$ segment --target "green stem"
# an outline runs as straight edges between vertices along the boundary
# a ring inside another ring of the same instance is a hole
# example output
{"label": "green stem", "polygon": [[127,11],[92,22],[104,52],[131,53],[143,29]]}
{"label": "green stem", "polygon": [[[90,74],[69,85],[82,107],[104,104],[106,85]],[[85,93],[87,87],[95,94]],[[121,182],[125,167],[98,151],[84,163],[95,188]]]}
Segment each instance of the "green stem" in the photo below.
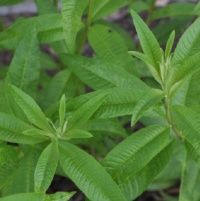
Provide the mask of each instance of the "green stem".
{"label": "green stem", "polygon": [[79,54],[81,54],[82,51],[87,38],[88,30],[91,24],[92,20],[92,13],[94,5],[94,0],[90,0],[89,2],[89,6],[87,18],[84,31],[83,36],[81,41],[80,46],[77,52]]}
{"label": "green stem", "polygon": [[4,29],[4,25],[1,18],[0,19],[0,31],[1,33]]}
{"label": "green stem", "polygon": [[58,0],[54,0],[53,2],[55,7],[57,8],[58,6]]}
{"label": "green stem", "polygon": [[146,19],[146,23],[149,27],[151,20],[151,16],[154,10],[155,6],[156,0],[152,0],[149,11],[148,10],[148,14]]}
{"label": "green stem", "polygon": [[183,139],[183,137],[181,133],[176,127],[172,120],[170,113],[170,101],[168,93],[166,93],[165,98],[165,111],[168,123],[171,127],[174,132],[179,138]]}

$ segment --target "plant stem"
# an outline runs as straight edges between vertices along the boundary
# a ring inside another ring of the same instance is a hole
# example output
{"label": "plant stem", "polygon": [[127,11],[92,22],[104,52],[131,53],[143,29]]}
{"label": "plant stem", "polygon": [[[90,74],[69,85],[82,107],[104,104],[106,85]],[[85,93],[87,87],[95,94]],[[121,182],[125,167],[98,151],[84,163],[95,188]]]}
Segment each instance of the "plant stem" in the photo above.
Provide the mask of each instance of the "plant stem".
{"label": "plant stem", "polygon": [[152,0],[149,11],[148,10],[148,14],[146,19],[146,23],[149,27],[151,20],[151,16],[154,10],[155,6],[156,0]]}
{"label": "plant stem", "polygon": [[77,52],[79,54],[81,54],[82,51],[87,38],[87,36],[88,30],[92,21],[92,13],[94,5],[94,0],[90,0],[89,3],[88,15],[87,16],[85,27],[82,39],[80,45],[80,46]]}
{"label": "plant stem", "polygon": [[177,136],[178,137],[182,139],[183,139],[183,137],[179,130],[178,130],[172,120],[170,113],[170,99],[168,93],[165,93],[165,111],[168,123],[171,127],[174,132]]}
{"label": "plant stem", "polygon": [[57,9],[58,4],[58,0],[54,0],[53,3],[54,1],[54,5]]}
{"label": "plant stem", "polygon": [[4,29],[4,25],[1,18],[0,19],[0,31],[1,33]]}

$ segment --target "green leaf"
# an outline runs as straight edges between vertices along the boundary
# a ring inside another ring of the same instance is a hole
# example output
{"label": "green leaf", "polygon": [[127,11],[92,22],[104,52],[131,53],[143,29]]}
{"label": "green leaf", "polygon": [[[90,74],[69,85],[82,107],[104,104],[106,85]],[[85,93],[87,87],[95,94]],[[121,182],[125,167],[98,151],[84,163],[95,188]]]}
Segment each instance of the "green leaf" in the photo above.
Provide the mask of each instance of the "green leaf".
{"label": "green leaf", "polygon": [[18,167],[17,154],[18,154],[15,148],[10,146],[5,146],[2,148],[0,148],[0,181],[0,189],[9,181]]}
{"label": "green leaf", "polygon": [[169,37],[169,38],[166,45],[165,52],[165,59],[166,59],[170,56],[171,50],[172,49],[175,37],[175,31],[173,30]]}
{"label": "green leaf", "polygon": [[104,17],[105,16],[106,16],[112,13],[122,7],[128,4],[129,2],[129,0],[122,0],[124,1],[118,0],[109,0],[106,4],[105,0],[100,0],[104,2],[105,2],[101,7],[103,8],[99,9],[93,17],[93,21],[95,21]]}
{"label": "green leaf", "polygon": [[26,193],[16,194],[9,196],[1,198],[0,197],[0,201],[20,201],[24,200],[29,201],[66,201],[70,199],[74,194],[74,192],[57,192],[57,193],[49,195],[44,194],[40,193]]}
{"label": "green leaf", "polygon": [[167,17],[171,17],[186,16],[192,16],[194,15],[199,16],[199,10],[196,4],[187,2],[182,2],[178,3],[171,3],[161,8],[157,8],[152,14],[151,19],[153,20]]}
{"label": "green leaf", "polygon": [[184,106],[175,106],[171,108],[172,119],[173,121],[177,127],[179,129],[185,140],[186,146],[191,156],[196,160],[200,167],[200,146],[198,142],[199,142],[200,138],[200,127],[199,129],[200,121],[200,115],[193,110],[188,108]]}
{"label": "green leaf", "polygon": [[92,19],[96,17],[94,16],[97,15],[100,10],[106,6],[106,4],[111,0],[104,0],[98,1],[100,0],[94,0],[94,3],[92,13]]}
{"label": "green leaf", "polygon": [[173,69],[170,71],[169,72],[169,77],[166,79],[168,79],[167,86],[171,91],[170,93],[173,94],[173,92],[177,92],[175,91],[181,87],[193,74],[199,70],[200,54],[200,52],[197,53],[193,55],[185,61],[182,65],[174,66],[173,65]]}
{"label": "green leaf", "polygon": [[119,66],[112,63],[100,60],[96,58],[90,59],[79,56],[66,55],[62,55],[63,60],[66,65],[85,83],[89,85],[91,87],[96,90],[111,88],[116,87],[120,87],[142,89],[142,90],[147,88],[147,86],[140,80],[134,76],[123,69]]}
{"label": "green leaf", "polygon": [[189,82],[188,88],[185,100],[186,107],[187,105],[188,107],[200,105],[200,78],[199,80],[200,75],[200,71],[199,71],[195,73],[194,74],[191,78]]}
{"label": "green leaf", "polygon": [[130,55],[128,54],[128,50],[124,41],[115,31],[107,26],[103,25],[96,24],[89,29],[88,36],[89,42],[99,58],[106,61],[120,66],[126,69],[126,68],[131,65],[133,69],[134,67],[134,62]]}
{"label": "green leaf", "polygon": [[188,156],[185,162],[183,171],[182,175],[181,186],[180,192],[179,201],[186,201],[190,200],[195,201],[199,201],[200,197],[199,189],[200,187],[200,171],[198,165],[197,166],[196,162],[189,158],[189,156]]}
{"label": "green leaf", "polygon": [[45,138],[38,138],[35,136],[30,136],[23,134],[23,131],[30,129],[32,127],[27,124],[16,118],[3,113],[0,113],[0,140],[16,143],[25,144],[34,144],[42,142],[43,141],[47,139]]}
{"label": "green leaf", "polygon": [[73,54],[76,50],[76,40],[77,34],[80,29],[82,26],[81,20],[83,12],[88,4],[88,0],[81,1],[77,0],[62,0],[62,11],[61,9],[63,24],[63,29],[65,38],[65,42],[69,53]]}
{"label": "green leaf", "polygon": [[61,98],[60,102],[59,113],[60,127],[61,129],[63,126],[65,118],[66,106],[66,99],[64,94]]}
{"label": "green leaf", "polygon": [[200,18],[198,18],[185,32],[179,41],[174,53],[174,55],[172,61],[172,68],[170,68],[169,74],[167,82],[167,86],[172,92],[182,83],[179,83],[180,81],[185,82],[187,79],[189,77],[196,71],[198,70],[199,56],[200,52],[199,54],[198,48],[200,43],[200,29],[198,25],[200,22]]}
{"label": "green leaf", "polygon": [[66,105],[66,111],[71,112],[73,112],[79,108],[88,101],[94,97],[98,95],[103,95],[103,94],[107,95],[106,99],[104,101],[94,114],[93,117],[96,118],[109,118],[121,116],[126,115],[131,115],[136,103],[141,100],[142,94],[143,96],[144,91],[135,89],[127,88],[115,88],[111,89],[100,91],[89,93],[78,97],[73,100],[68,102]]}
{"label": "green leaf", "polygon": [[[112,151],[108,153],[103,162],[104,166],[118,184],[125,196],[126,196],[127,200],[131,200],[137,197],[140,193],[146,189],[146,188],[158,174],[165,166],[169,159],[168,153],[169,149],[168,143],[169,139],[169,128],[164,126],[152,126],[141,130],[133,134],[127,138],[113,149]],[[121,151],[125,149],[127,151]],[[156,166],[156,169],[152,168]]]}
{"label": "green leaf", "polygon": [[[101,201],[126,201],[122,194],[116,183],[115,183],[111,177],[99,163],[91,156],[77,147],[71,144],[64,142],[66,143],[60,143],[59,149],[60,153],[60,162],[62,167],[64,171],[69,177],[78,187],[90,200]],[[111,187],[112,188],[108,188],[108,186]]]}
{"label": "green leaf", "polygon": [[57,142],[51,142],[43,151],[39,158],[38,162],[37,163],[34,175],[34,188],[35,192],[40,193],[45,193],[50,185],[56,171],[58,160],[59,155],[58,154],[58,147]]}
{"label": "green leaf", "polygon": [[[34,190],[34,173],[36,165],[37,162],[39,157],[40,151],[33,147],[26,147],[26,152],[25,152],[23,157],[21,157],[19,163],[19,167],[15,173],[13,177],[4,187],[2,193],[3,191],[3,196],[6,196],[15,194],[20,193],[24,193],[33,192]],[[20,186],[19,184],[20,182]]]}
{"label": "green leaf", "polygon": [[23,111],[27,117],[30,121],[30,122],[34,124],[40,128],[46,131],[50,131],[51,132],[52,130],[45,116],[37,104],[32,98],[22,91],[16,87],[12,85],[10,86],[10,90],[12,93],[12,95],[19,106]]}
{"label": "green leaf", "polygon": [[131,14],[133,18],[134,24],[136,28],[141,45],[144,52],[151,59],[153,66],[159,77],[160,73],[160,69],[159,66],[161,62],[162,55],[161,52],[160,47],[155,37],[148,27],[138,15],[137,13],[132,10],[131,13]]}
{"label": "green leaf", "polygon": [[34,97],[36,94],[37,86],[40,74],[40,64],[39,60],[40,60],[39,46],[37,38],[37,31],[35,26],[31,27],[33,28],[27,27],[27,31],[23,38],[18,45],[10,66],[8,72],[8,76],[11,83],[12,84],[16,86],[30,95]]}
{"label": "green leaf", "polygon": [[133,114],[131,120],[131,124],[134,125],[145,112],[160,101],[164,96],[164,93],[160,90],[159,90],[152,89],[145,91],[143,95],[141,96],[142,98],[135,106],[133,110]]}
{"label": "green leaf", "polygon": [[0,2],[0,6],[10,5],[20,3],[26,0],[1,0]]}
{"label": "green leaf", "polygon": [[124,128],[122,127],[121,123],[117,118],[115,119],[94,119],[89,121],[82,127],[83,129],[88,131],[92,133],[95,137],[96,140],[98,133],[100,133],[100,135],[107,136],[115,136],[113,137],[121,136],[125,137],[126,136],[126,132]]}
{"label": "green leaf", "polygon": [[69,118],[67,126],[67,132],[72,129],[75,128],[79,128],[85,124],[91,117],[96,111],[100,106],[107,96],[106,94],[102,93],[92,98],[84,104],[77,110],[73,113],[71,117]]}
{"label": "green leaf", "polygon": [[200,44],[200,27],[198,26],[200,22],[200,18],[198,18],[184,33],[178,43],[174,53],[173,60],[174,65],[183,64],[192,56],[198,52],[198,48]]}
{"label": "green leaf", "polygon": [[90,138],[94,136],[89,132],[81,129],[73,129],[71,130],[70,131],[66,133],[64,138],[61,137],[61,139],[65,139],[67,140],[75,138]]}
{"label": "green leaf", "polygon": [[71,78],[72,74],[71,75],[71,70],[67,69],[61,71],[52,78],[48,86],[44,90],[43,95],[43,99],[41,104],[42,104],[44,108],[48,108],[51,105],[57,102],[61,97],[64,92],[65,94],[68,89],[69,83],[69,79]]}
{"label": "green leaf", "polygon": [[55,5],[54,1],[52,0],[48,1],[50,0],[35,0],[35,3],[37,7],[38,12],[41,16],[41,14],[51,13],[58,12],[58,10]]}

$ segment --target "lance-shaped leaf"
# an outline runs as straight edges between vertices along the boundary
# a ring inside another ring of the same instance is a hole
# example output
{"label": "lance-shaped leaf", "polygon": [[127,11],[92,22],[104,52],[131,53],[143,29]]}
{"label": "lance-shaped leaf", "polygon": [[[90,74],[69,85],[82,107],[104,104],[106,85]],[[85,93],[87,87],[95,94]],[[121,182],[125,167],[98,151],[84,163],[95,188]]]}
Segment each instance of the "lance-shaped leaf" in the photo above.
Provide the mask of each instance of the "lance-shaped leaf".
{"label": "lance-shaped leaf", "polygon": [[24,200],[37,201],[68,201],[74,194],[74,192],[59,192],[54,194],[48,195],[40,193],[24,193],[16,194],[8,196],[1,198],[0,197],[0,201],[20,201]]}
{"label": "lance-shaped leaf", "polygon": [[79,56],[71,55],[62,55],[63,62],[85,83],[91,87],[96,90],[98,90],[116,87],[134,88],[139,89],[147,89],[148,87],[143,82],[133,75],[129,73],[123,69],[119,66],[112,63],[97,59],[97,58],[90,59]]}
{"label": "lance-shaped leaf", "polygon": [[175,37],[175,31],[172,31],[172,33],[170,35],[166,45],[165,52],[165,59],[167,59],[170,55],[173,45]]}
{"label": "lance-shaped leaf", "polygon": [[56,75],[51,80],[49,84],[45,90],[44,91],[44,97],[42,105],[46,108],[60,99],[63,93],[65,93],[69,83],[68,83],[71,76],[71,70],[67,69],[61,71]]}
{"label": "lance-shaped leaf", "polygon": [[153,20],[168,17],[173,17],[182,16],[180,17],[187,16],[191,16],[195,15],[199,16],[199,9],[194,9],[197,8],[197,5],[191,2],[178,2],[176,3],[171,3],[163,7],[161,7],[155,10],[152,14],[151,19]]}
{"label": "lance-shaped leaf", "polygon": [[133,16],[133,21],[136,28],[140,43],[145,54],[150,57],[150,58],[152,62],[153,66],[158,74],[159,75],[160,75],[160,71],[159,66],[160,65],[162,56],[159,44],[155,37],[148,27],[138,15],[137,13],[132,10],[131,12],[132,18]]}
{"label": "lance-shaped leaf", "polygon": [[200,195],[199,191],[200,185],[200,170],[198,166],[195,161],[193,161],[190,157],[189,159],[189,154],[187,157],[183,169],[184,167],[182,174],[181,186],[179,198],[179,201],[186,201],[190,200],[195,201],[199,201],[200,199]]}
{"label": "lance-shaped leaf", "polygon": [[[13,178],[3,188],[6,193],[6,195],[21,193],[22,193],[34,192],[34,173],[37,161],[38,161],[40,150],[37,149],[33,147],[25,147],[30,149],[27,149],[25,154],[24,157],[21,158],[19,162],[19,167],[15,173]],[[20,186],[19,184],[20,182]]]}
{"label": "lance-shaped leaf", "polygon": [[140,97],[142,97],[140,101],[136,104],[133,110],[133,116],[132,114],[131,124],[134,125],[145,112],[160,101],[164,96],[164,93],[160,90],[151,89],[146,91],[145,91],[143,95]]}
{"label": "lance-shaped leaf", "polygon": [[134,67],[134,61],[130,55],[128,54],[128,50],[126,45],[122,37],[119,35],[112,29],[107,26],[98,24],[93,26],[89,29],[88,36],[89,42],[99,58],[101,59],[120,66],[125,67],[132,66],[133,69]]}
{"label": "lance-shaped leaf", "polygon": [[54,1],[44,0],[35,0],[35,3],[37,7],[38,12],[41,16],[41,14],[52,13],[58,12],[58,9],[57,9],[55,4]]}
{"label": "lance-shaped leaf", "polygon": [[66,105],[66,99],[64,94],[61,98],[60,102],[59,113],[60,128],[62,128],[65,120]]}
{"label": "lance-shaped leaf", "polygon": [[27,117],[30,121],[32,123],[42,129],[46,131],[50,131],[51,132],[52,130],[44,114],[39,107],[35,101],[28,95],[16,87],[12,85],[10,87],[10,91],[16,102],[23,111]]}
{"label": "lance-shaped leaf", "polygon": [[40,61],[39,45],[37,39],[37,32],[35,26],[32,27],[34,28],[27,27],[28,31],[18,45],[8,71],[8,75],[11,83],[32,96],[35,96],[36,91],[40,73],[40,64],[39,59]]}
{"label": "lance-shaped leaf", "polygon": [[69,119],[67,125],[67,131],[71,130],[73,128],[79,128],[85,124],[95,112],[100,106],[106,97],[107,95],[103,93],[96,96],[82,105],[79,109],[75,111]]}
{"label": "lance-shaped leaf", "polygon": [[80,129],[71,129],[68,133],[67,131],[67,135],[66,133],[64,138],[61,137],[61,139],[65,139],[68,140],[74,138],[89,138],[93,137],[91,133],[87,131]]}
{"label": "lance-shaped leaf", "polygon": [[[169,128],[164,126],[152,126],[141,130],[135,133],[127,138],[113,149],[104,159],[103,164],[106,169],[111,175],[118,184],[126,197],[127,197],[127,200],[131,200],[137,197],[152,181],[165,166],[170,158],[165,148],[168,149],[169,133]],[[151,162],[155,159],[155,163]]]}
{"label": "lance-shaped leaf", "polygon": [[35,192],[41,193],[45,193],[52,181],[57,167],[59,154],[58,156],[58,147],[57,142],[51,142],[43,151],[39,158],[38,162],[37,163],[34,175],[34,188]]}
{"label": "lance-shaped leaf", "polygon": [[174,106],[173,108],[172,106],[171,112],[173,121],[184,137],[185,139],[185,144],[187,149],[192,157],[196,160],[200,167],[200,143],[199,145],[200,137],[200,126],[199,128],[200,122],[200,115],[193,110],[183,106]]}
{"label": "lance-shaped leaf", "polygon": [[0,189],[9,181],[18,167],[18,163],[17,158],[18,160],[17,154],[18,156],[18,151],[13,147],[9,146],[5,146],[2,148],[0,148],[0,181]]}
{"label": "lance-shaped leaf", "polygon": [[119,188],[112,178],[98,162],[91,156],[77,147],[71,144],[67,143],[60,143],[59,149],[60,153],[60,163],[64,171],[69,177],[90,200],[101,201],[126,201],[122,194]]}
{"label": "lance-shaped leaf", "polygon": [[169,72],[169,77],[166,79],[168,79],[167,86],[171,91],[171,93],[176,89],[187,81],[187,79],[191,77],[191,75],[192,75],[200,69],[199,67],[200,57],[200,52],[197,53],[193,55],[189,58],[182,64],[176,66],[175,64]]}
{"label": "lance-shaped leaf", "polygon": [[130,88],[115,88],[111,89],[100,91],[89,93],[78,97],[73,100],[68,102],[66,105],[66,111],[71,112],[75,111],[88,101],[98,95],[103,94],[107,95],[106,99],[103,102],[94,114],[93,118],[109,118],[116,117],[124,115],[131,115],[136,103],[141,100],[141,98],[144,92],[141,90],[134,89]]}
{"label": "lance-shaped leaf", "polygon": [[30,136],[23,134],[24,131],[32,128],[31,127],[31,126],[16,118],[3,113],[0,113],[0,140],[16,143],[25,144],[35,144],[43,141],[47,139],[44,137]]}
{"label": "lance-shaped leaf", "polygon": [[68,50],[71,54],[75,53],[76,43],[76,38],[77,34],[80,29],[82,25],[81,21],[82,15],[88,3],[88,0],[81,1],[77,0],[62,0],[62,9],[61,14],[62,12],[63,27],[65,38],[66,45]]}

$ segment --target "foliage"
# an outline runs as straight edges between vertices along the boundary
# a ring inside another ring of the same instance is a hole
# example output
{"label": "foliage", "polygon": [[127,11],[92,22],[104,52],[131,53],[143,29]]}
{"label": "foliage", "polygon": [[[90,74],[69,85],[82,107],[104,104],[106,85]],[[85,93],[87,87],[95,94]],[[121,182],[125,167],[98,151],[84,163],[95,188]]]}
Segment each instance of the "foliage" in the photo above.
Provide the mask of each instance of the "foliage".
{"label": "foliage", "polygon": [[[58,10],[58,0],[35,0],[39,15],[34,17],[17,19],[10,27],[5,28],[0,20],[0,50],[9,50],[14,54],[10,66],[0,66],[0,201],[19,201],[23,200],[44,201],[67,201],[77,192],[59,192],[49,195],[47,191],[53,179],[55,174],[70,178],[84,194],[87,200],[96,201],[129,201],[134,200],[146,190],[159,190],[162,200],[196,201],[200,199],[199,187],[200,177],[200,128],[200,102],[199,97],[200,83],[199,74],[200,52],[200,18],[193,19],[200,14],[200,3],[172,3],[163,8],[155,7],[155,0],[149,0],[144,1],[94,0],[81,1],[75,0],[62,0],[62,9]],[[104,17],[125,6],[131,14],[140,44],[132,40],[128,33],[119,26],[111,22],[106,21]],[[181,179],[180,193],[179,198],[167,194],[162,190],[172,187]],[[84,45],[88,42],[94,53],[93,58],[88,58],[82,54]],[[39,48],[46,43],[56,55],[56,60]],[[9,5],[19,3],[24,0],[2,0],[0,6]],[[146,22],[139,16],[142,11],[147,13]],[[157,20],[157,26],[150,30],[152,20]],[[138,121],[142,124],[142,128],[137,130]],[[181,33],[180,39],[175,37]],[[162,17],[162,23],[158,22]]]}

